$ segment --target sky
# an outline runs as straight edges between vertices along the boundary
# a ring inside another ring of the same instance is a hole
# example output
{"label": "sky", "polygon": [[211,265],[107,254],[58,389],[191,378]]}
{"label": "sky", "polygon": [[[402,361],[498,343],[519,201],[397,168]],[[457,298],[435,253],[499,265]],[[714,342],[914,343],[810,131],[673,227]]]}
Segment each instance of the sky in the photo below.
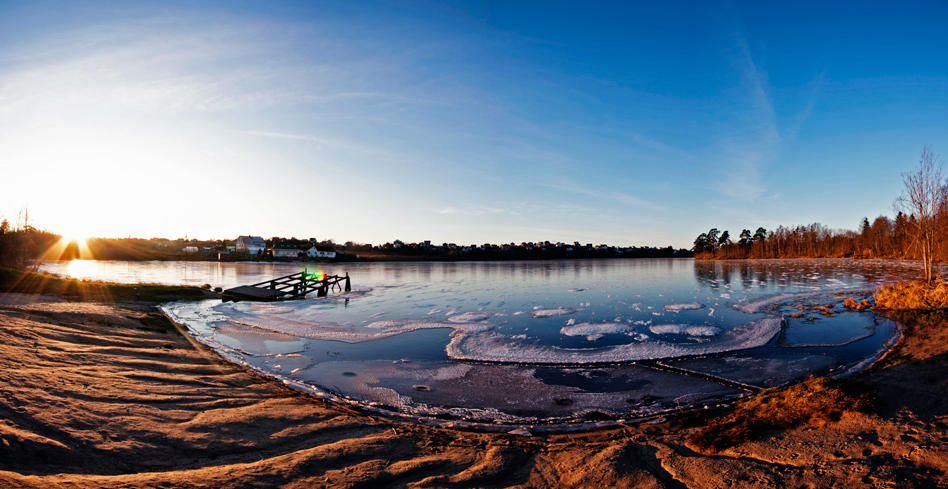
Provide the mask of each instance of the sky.
{"label": "sky", "polygon": [[241,233],[379,244],[396,240],[460,244],[553,241],[690,248],[697,235],[713,227],[731,232],[818,222],[833,228],[855,229],[863,218],[889,214],[902,186],[901,174],[914,169],[923,146],[948,154],[948,2],[297,2],[0,2],[0,215],[12,221],[25,206],[35,226],[71,236],[232,239]]}

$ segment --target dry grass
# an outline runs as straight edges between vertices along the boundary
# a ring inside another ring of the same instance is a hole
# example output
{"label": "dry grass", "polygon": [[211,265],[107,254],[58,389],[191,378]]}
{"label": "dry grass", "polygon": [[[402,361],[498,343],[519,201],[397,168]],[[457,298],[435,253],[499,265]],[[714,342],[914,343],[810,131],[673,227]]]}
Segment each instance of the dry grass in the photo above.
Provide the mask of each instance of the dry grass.
{"label": "dry grass", "polygon": [[0,293],[48,294],[64,297],[73,297],[85,300],[126,302],[167,302],[177,300],[195,300],[220,297],[201,288],[188,286],[169,286],[153,284],[119,284],[82,281],[70,278],[62,278],[31,272],[0,268]]}
{"label": "dry grass", "polygon": [[734,411],[712,422],[688,440],[689,447],[701,452],[715,453],[732,446],[757,438],[767,430],[792,428],[805,425],[819,427],[838,420],[847,412],[865,412],[875,404],[875,393],[855,383],[823,378],[814,378],[785,389],[767,389],[740,403]]}
{"label": "dry grass", "polygon": [[902,310],[929,310],[948,309],[948,282],[939,280],[930,285],[920,281],[901,282],[881,287],[875,293],[875,301],[877,306],[886,309],[895,311]]}

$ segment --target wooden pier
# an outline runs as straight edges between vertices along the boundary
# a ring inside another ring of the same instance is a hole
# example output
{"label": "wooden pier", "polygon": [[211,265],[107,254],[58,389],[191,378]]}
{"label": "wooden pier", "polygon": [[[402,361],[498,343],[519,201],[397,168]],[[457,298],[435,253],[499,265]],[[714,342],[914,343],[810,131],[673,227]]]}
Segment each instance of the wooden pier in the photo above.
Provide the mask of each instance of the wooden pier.
{"label": "wooden pier", "polygon": [[299,299],[305,298],[308,293],[316,292],[318,297],[325,297],[330,290],[351,291],[351,285],[348,273],[343,276],[334,275],[330,276],[311,273],[305,270],[301,272],[250,285],[235,287],[222,292],[222,302],[235,301],[249,301],[268,302]]}

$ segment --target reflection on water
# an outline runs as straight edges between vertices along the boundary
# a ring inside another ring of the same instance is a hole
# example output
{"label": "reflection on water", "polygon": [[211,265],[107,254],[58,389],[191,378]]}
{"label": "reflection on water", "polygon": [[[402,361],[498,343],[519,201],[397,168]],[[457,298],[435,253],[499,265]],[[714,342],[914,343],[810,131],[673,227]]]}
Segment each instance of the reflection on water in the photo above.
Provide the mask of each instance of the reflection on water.
{"label": "reflection on water", "polygon": [[[466,422],[541,425],[545,423],[600,423],[607,419],[647,416],[687,404],[712,403],[815,374],[845,371],[883,350],[896,332],[896,325],[870,312],[846,311],[840,303],[847,297],[872,299],[867,289],[879,283],[916,275],[914,263],[877,260],[778,260],[700,263],[689,259],[644,259],[535,262],[294,264],[174,262],[54,262],[43,265],[45,271],[98,280],[235,287],[293,273],[305,268],[332,274],[350,273],[355,290],[349,294],[272,304],[206,302],[167,304],[165,310],[225,357],[306,389],[320,388],[379,409],[396,409],[401,414]],[[825,311],[814,307],[834,305]]]}

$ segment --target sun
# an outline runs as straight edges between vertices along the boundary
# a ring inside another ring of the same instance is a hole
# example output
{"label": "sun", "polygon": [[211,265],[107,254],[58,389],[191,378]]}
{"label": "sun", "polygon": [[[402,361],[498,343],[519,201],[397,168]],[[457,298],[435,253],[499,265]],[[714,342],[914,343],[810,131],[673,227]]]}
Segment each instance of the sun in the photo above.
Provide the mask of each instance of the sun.
{"label": "sun", "polygon": [[95,259],[89,247],[86,235],[75,233],[62,233],[60,239],[42,254],[40,260],[84,260]]}
{"label": "sun", "polygon": [[79,243],[80,245],[86,243],[86,237],[82,235],[74,233],[68,233],[63,235],[63,239],[70,243],[75,242]]}

